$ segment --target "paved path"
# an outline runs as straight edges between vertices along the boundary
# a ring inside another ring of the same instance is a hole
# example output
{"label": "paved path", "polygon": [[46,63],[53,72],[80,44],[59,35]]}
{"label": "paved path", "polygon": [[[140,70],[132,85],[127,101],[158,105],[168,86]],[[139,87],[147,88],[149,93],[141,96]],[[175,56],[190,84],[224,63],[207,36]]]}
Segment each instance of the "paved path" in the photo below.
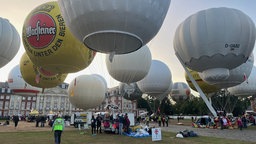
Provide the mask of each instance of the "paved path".
{"label": "paved path", "polygon": [[222,130],[218,129],[200,128],[194,128],[191,126],[173,125],[169,125],[169,127],[162,127],[160,128],[164,131],[176,132],[183,131],[187,129],[187,130],[191,130],[195,132],[200,136],[207,136],[221,138],[231,139],[247,141],[254,142],[256,142],[256,131],[254,130],[250,130],[244,129],[241,131],[238,129],[224,129]]}

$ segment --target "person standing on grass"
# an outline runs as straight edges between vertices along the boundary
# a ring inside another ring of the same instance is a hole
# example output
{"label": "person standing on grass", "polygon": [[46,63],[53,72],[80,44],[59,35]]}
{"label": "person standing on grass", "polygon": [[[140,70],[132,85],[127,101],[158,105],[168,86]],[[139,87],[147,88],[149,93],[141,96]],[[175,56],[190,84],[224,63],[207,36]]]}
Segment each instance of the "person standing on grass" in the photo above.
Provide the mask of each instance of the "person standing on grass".
{"label": "person standing on grass", "polygon": [[239,129],[242,130],[243,126],[243,125],[242,121],[240,117],[238,117],[237,120],[237,124]]}
{"label": "person standing on grass", "polygon": [[60,144],[61,142],[61,135],[63,131],[65,126],[64,119],[63,120],[59,114],[56,119],[55,119],[53,124],[52,127],[52,131],[54,131],[55,144]]}
{"label": "person standing on grass", "polygon": [[13,118],[13,120],[15,128],[15,130],[18,125],[19,120],[19,116],[18,115],[14,115]]}
{"label": "person standing on grass", "polygon": [[123,113],[122,115],[118,115],[119,128],[118,126],[119,130],[118,128],[119,135],[122,135],[123,127],[124,120]]}
{"label": "person standing on grass", "polygon": [[165,118],[166,126],[167,128],[169,123],[169,118],[167,114]]}
{"label": "person standing on grass", "polygon": [[98,132],[102,133],[101,128],[102,118],[99,113],[96,118],[97,130],[97,134]]}
{"label": "person standing on grass", "polygon": [[96,120],[94,116],[92,114],[91,123],[91,129],[92,135],[96,135]]}

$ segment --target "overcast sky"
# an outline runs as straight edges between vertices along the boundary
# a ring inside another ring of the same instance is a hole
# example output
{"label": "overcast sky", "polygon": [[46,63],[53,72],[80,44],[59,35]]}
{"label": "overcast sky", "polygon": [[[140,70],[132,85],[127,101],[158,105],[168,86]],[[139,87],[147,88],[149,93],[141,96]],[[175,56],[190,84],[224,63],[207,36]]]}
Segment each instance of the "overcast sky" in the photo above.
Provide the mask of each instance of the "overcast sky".
{"label": "overcast sky", "polygon": [[[185,82],[184,72],[183,68],[176,57],[174,53],[173,44],[173,37],[177,26],[189,16],[201,10],[216,7],[226,7],[238,9],[242,11],[246,14],[256,23],[256,0],[172,0],[169,10],[163,25],[159,32],[156,36],[148,45],[152,54],[152,58],[162,61],[168,65],[172,73],[173,82],[177,82],[181,81]],[[41,4],[53,0],[0,0],[0,17],[8,19],[16,28],[21,36],[22,29],[23,23],[26,17],[30,12],[34,8]],[[108,83],[108,88],[118,83],[107,76],[107,70],[101,65],[104,65],[104,58],[98,56],[97,58],[98,60],[92,63],[90,67],[85,70],[73,74],[69,74],[65,82],[69,82],[79,75],[85,74],[92,73],[92,71],[105,77]],[[6,65],[0,69],[0,81],[2,82],[7,81],[8,75],[10,71],[13,67],[19,63],[21,56],[25,51],[25,50],[21,42],[20,50],[13,60]]]}

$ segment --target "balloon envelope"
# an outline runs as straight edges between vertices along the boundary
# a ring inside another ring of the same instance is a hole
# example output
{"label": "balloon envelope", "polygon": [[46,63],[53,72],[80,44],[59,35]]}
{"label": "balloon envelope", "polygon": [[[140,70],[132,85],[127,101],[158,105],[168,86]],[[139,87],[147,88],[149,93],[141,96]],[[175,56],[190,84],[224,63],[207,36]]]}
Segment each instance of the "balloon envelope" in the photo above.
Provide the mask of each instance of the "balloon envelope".
{"label": "balloon envelope", "polygon": [[173,85],[171,93],[171,96],[174,101],[180,101],[185,100],[189,97],[190,93],[191,92],[189,87],[186,83],[182,82],[175,82]]}
{"label": "balloon envelope", "polygon": [[252,69],[252,70],[249,76],[250,77],[247,77],[245,81],[242,83],[236,86],[228,88],[227,90],[232,94],[236,95],[237,96],[250,96],[256,94],[256,68],[254,65]]}
{"label": "balloon envelope", "polygon": [[144,93],[151,95],[161,94],[167,91],[170,86],[170,85],[172,82],[172,77],[171,72],[167,65],[162,62],[158,60],[152,60],[150,69],[147,75],[141,80],[137,82],[137,84],[140,90]]}
{"label": "balloon envelope", "polygon": [[116,54],[123,54],[135,51],[143,46],[149,42],[158,32],[164,20],[170,4],[171,0],[140,0],[136,1],[126,0],[64,0],[58,0],[59,5],[64,18],[66,21],[67,25],[75,36],[87,46],[92,49],[104,53],[108,53],[113,52]]}
{"label": "balloon envelope", "polygon": [[118,81],[125,83],[131,83],[136,82],[144,78],[147,74],[150,68],[152,59],[150,51],[148,47],[147,46],[143,46],[142,48],[134,52],[126,54],[119,55],[115,55],[112,62],[109,59],[109,54],[106,55],[106,63],[107,69],[109,73],[112,77]]}
{"label": "balloon envelope", "polygon": [[32,10],[26,18],[23,26],[22,37],[24,47],[29,57],[34,64],[54,73],[70,73],[77,72],[85,68],[90,65],[95,56],[96,52],[89,49],[81,42],[76,38],[75,38],[66,25],[64,20],[60,12],[57,1],[53,2],[48,2],[41,5]]}
{"label": "balloon envelope", "polygon": [[253,21],[245,14],[239,10],[228,8],[221,7],[223,8],[212,8],[205,10],[200,11],[192,15],[179,25],[176,31],[174,39],[174,47],[175,51],[180,58],[185,64],[189,68],[196,71],[201,72],[205,70],[217,68],[232,69],[240,65],[245,62],[249,57],[254,47],[255,39],[255,26]]}
{"label": "balloon envelope", "polygon": [[62,83],[63,83],[67,76],[67,74],[56,74],[48,71],[40,67],[35,66],[29,58],[27,54],[28,53],[24,53],[21,58],[20,63],[20,69],[23,79],[28,83],[33,86],[43,88],[51,88],[59,85]]}
{"label": "balloon envelope", "polygon": [[245,81],[245,77],[250,75],[253,66],[254,60],[254,58],[253,53],[246,62],[233,69],[229,70],[228,69],[229,76],[226,78],[222,78],[222,71],[220,71],[217,77],[215,73],[212,77],[211,73],[206,73],[208,72],[203,73],[199,73],[199,76],[207,83],[211,85],[214,85],[220,88],[226,88],[238,85]]}
{"label": "balloon envelope", "polygon": [[[203,79],[199,76],[198,72],[194,71],[190,69],[188,69],[190,73],[199,86],[203,92],[207,94],[215,92],[218,92],[216,91],[220,89],[219,88],[213,85],[211,85],[202,80]],[[197,91],[195,87],[194,86],[194,85],[188,76],[186,72],[185,74],[185,78],[189,86],[189,87],[195,91]]]}
{"label": "balloon envelope", "polygon": [[8,78],[8,82],[9,88],[11,88],[12,89],[14,93],[37,93],[41,91],[41,89],[37,87],[34,87],[29,84],[25,82],[21,74],[20,69],[20,65],[15,65],[17,66],[13,67],[9,73]]}
{"label": "balloon envelope", "polygon": [[72,104],[78,108],[80,108],[84,110],[87,110],[91,108],[94,108],[100,105],[104,101],[105,97],[105,86],[104,82],[95,76],[89,75],[81,75],[72,80],[68,88],[69,99]]}
{"label": "balloon envelope", "polygon": [[0,17],[0,68],[4,66],[12,60],[17,53],[20,47],[20,37],[17,31],[13,25],[6,19],[4,19]]}

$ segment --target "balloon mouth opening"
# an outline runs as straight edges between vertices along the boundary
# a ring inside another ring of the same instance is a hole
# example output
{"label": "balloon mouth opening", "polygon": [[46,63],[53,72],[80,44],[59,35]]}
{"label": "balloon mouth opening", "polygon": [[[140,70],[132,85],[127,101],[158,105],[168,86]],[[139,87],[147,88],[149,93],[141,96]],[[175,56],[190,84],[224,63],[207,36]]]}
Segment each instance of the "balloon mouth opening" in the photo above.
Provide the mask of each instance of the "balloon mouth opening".
{"label": "balloon mouth opening", "polygon": [[108,53],[115,52],[115,54],[124,54],[136,51],[137,50],[143,46],[143,42],[141,38],[138,36],[134,34],[128,32],[112,30],[105,30],[103,31],[99,31],[91,33],[84,37],[83,40],[84,44],[89,48],[95,51],[101,52],[104,53]]}
{"label": "balloon mouth opening", "polygon": [[223,68],[212,68],[214,69],[209,69],[205,70],[201,73],[199,73],[200,77],[207,83],[211,85],[213,85],[220,82],[221,81],[227,80],[229,77],[230,76],[229,69]]}

